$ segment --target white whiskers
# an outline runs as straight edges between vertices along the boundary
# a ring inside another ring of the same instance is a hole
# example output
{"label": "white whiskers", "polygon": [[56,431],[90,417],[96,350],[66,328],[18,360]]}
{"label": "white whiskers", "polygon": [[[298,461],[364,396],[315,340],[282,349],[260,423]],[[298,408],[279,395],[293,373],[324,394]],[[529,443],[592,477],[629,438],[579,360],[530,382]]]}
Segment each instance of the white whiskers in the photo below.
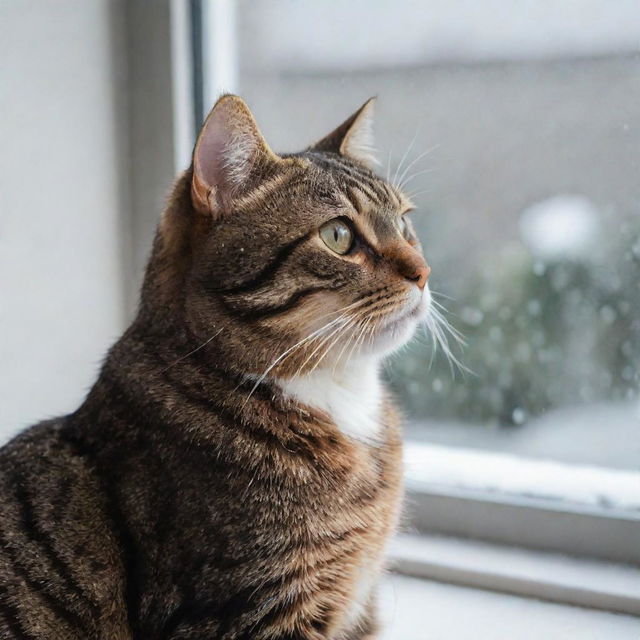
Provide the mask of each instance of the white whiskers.
{"label": "white whiskers", "polygon": [[434,145],[420,154],[410,162],[399,177],[394,176],[394,186],[400,189],[404,189],[412,179],[418,175],[432,171],[433,170],[429,169],[411,174],[407,178],[407,175],[413,166],[415,166],[418,162],[437,149],[440,145]]}
{"label": "white whiskers", "polygon": [[[397,167],[393,177],[392,184],[397,187],[398,184],[398,175],[401,170],[403,165],[405,161],[412,149],[416,141],[419,131],[419,126],[415,132],[415,133],[403,155]],[[411,162],[410,166],[413,164]]]}
{"label": "white whiskers", "polygon": [[322,333],[335,324],[344,319],[344,314],[343,314],[319,328],[287,349],[279,356],[267,368],[259,377],[250,391],[242,406],[243,408],[257,388],[264,380],[271,370],[276,366],[283,361],[299,348],[308,342],[319,337]]}
{"label": "white whiskers", "polygon": [[451,325],[444,315],[445,309],[441,304],[432,298],[430,307],[424,323],[427,328],[433,344],[433,349],[429,366],[431,366],[437,350],[439,346],[450,367],[453,376],[454,365],[463,373],[473,374],[473,372],[460,362],[454,353],[449,343],[450,337],[460,348],[467,345],[461,333]]}
{"label": "white whiskers", "polygon": [[[244,407],[258,387],[276,367],[299,352],[302,348],[310,348],[309,354],[303,354],[303,360],[297,367],[294,373],[288,377],[293,380],[298,378],[304,373],[305,377],[315,371],[340,340],[345,340],[332,364],[334,375],[343,360],[347,362],[363,348],[374,343],[379,318],[368,314],[368,298],[357,301],[335,311],[327,313],[319,317],[336,316],[279,354],[255,381],[242,406]],[[454,366],[462,372],[473,373],[457,358],[450,344],[451,340],[462,348],[465,344],[462,334],[449,323],[444,314],[446,310],[440,303],[432,298],[428,313],[424,321],[424,325],[433,345],[432,360],[439,347],[447,360],[453,374]]]}

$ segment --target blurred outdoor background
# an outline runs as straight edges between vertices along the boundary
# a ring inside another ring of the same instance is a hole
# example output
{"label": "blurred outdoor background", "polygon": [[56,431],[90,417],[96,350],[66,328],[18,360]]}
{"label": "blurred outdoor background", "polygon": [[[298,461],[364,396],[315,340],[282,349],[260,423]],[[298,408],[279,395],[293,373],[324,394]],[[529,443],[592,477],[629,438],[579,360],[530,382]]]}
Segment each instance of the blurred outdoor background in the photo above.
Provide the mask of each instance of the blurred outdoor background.
{"label": "blurred outdoor background", "polygon": [[[393,360],[388,373],[411,421],[410,438],[618,467],[640,469],[640,55],[640,4],[589,2],[327,2],[247,1],[238,4],[239,84],[268,136],[281,149],[297,149],[332,123],[329,113],[337,119],[370,95],[379,95],[376,130],[382,171],[402,175],[419,208],[413,216],[433,271],[430,282],[437,300],[450,310],[449,321],[466,337],[467,348],[452,350],[471,374],[451,367],[441,353],[432,360],[432,346],[424,334]],[[371,33],[366,45],[353,34]]]}
{"label": "blurred outdoor background", "polygon": [[[382,172],[404,177],[418,207],[413,217],[433,272],[431,284],[452,325],[465,336],[467,347],[451,349],[468,372],[452,367],[424,333],[390,362],[386,373],[409,418],[408,437],[431,442],[633,470],[640,469],[640,7],[637,0],[491,1],[399,0],[244,0],[217,2],[1,1],[0,190],[0,328],[0,425],[5,436],[35,420],[73,409],[91,384],[104,351],[133,315],[136,285],[173,174],[186,165],[196,127],[222,89],[238,92],[248,101],[267,139],[277,151],[299,150],[334,127],[371,95],[378,95],[376,131]],[[174,32],[151,30],[165,12],[181,16],[192,64],[181,67],[166,51],[177,46]]]}

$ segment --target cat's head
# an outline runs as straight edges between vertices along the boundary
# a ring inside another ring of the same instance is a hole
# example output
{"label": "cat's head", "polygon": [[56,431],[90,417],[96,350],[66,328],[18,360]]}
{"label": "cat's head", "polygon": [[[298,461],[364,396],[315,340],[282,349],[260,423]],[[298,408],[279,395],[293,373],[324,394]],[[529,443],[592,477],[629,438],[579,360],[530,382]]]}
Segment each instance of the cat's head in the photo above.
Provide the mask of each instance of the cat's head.
{"label": "cat's head", "polygon": [[413,208],[408,198],[395,186],[376,175],[371,168],[372,99],[325,138],[300,153],[279,155],[270,150],[245,102],[229,94],[218,101],[203,126],[195,147],[192,168],[178,181],[172,202],[163,217],[143,294],[143,302],[169,310],[208,351],[244,372],[259,375],[271,367],[274,374],[286,377],[318,367],[339,367],[359,356],[383,356],[407,341],[427,312],[431,301],[427,280],[430,273],[407,213]]}

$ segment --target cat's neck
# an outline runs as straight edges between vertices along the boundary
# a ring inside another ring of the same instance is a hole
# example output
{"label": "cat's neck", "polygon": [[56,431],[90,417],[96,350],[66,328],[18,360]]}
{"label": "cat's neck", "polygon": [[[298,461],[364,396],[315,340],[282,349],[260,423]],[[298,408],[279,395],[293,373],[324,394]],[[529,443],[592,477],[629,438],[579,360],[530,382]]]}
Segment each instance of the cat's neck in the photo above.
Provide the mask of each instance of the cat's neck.
{"label": "cat's neck", "polygon": [[289,379],[277,379],[276,381],[286,395],[294,398],[301,403],[321,410],[328,414],[342,433],[355,440],[369,444],[375,444],[381,434],[381,408],[383,396],[383,389],[379,374],[379,359],[370,357],[351,360],[348,365],[334,371],[331,367],[315,370],[308,374]]}

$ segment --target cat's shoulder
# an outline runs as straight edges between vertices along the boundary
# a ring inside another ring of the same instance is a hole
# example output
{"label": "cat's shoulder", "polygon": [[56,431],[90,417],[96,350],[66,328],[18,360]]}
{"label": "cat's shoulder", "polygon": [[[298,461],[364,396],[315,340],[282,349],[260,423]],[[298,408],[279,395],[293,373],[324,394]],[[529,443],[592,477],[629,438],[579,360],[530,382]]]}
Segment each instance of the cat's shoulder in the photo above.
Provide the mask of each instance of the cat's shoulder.
{"label": "cat's shoulder", "polygon": [[85,456],[81,454],[69,439],[65,430],[67,418],[63,417],[40,422],[25,429],[0,448],[0,482],[3,486],[5,493],[21,481],[35,483],[39,493],[46,493],[50,484],[69,483],[72,477],[76,483],[83,478],[89,479],[92,475]]}

